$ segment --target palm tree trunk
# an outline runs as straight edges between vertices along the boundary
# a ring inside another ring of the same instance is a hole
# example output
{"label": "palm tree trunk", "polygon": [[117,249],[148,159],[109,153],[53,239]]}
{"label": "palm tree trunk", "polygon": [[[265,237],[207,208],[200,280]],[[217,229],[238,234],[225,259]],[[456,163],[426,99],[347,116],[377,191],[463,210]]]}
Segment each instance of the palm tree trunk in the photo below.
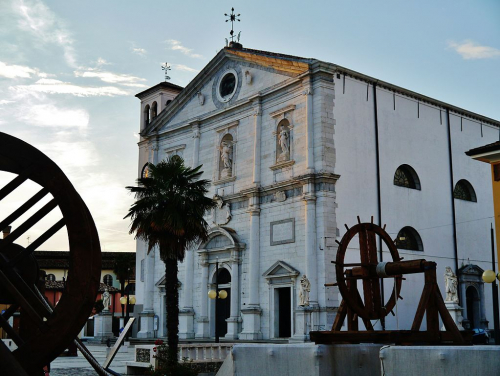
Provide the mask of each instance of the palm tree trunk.
{"label": "palm tree trunk", "polygon": [[166,258],[165,263],[165,271],[166,311],[167,315],[166,319],[168,352],[168,360],[169,364],[173,364],[177,363],[178,346],[179,338],[178,340],[179,310],[178,277],[178,267],[177,260],[170,258]]}

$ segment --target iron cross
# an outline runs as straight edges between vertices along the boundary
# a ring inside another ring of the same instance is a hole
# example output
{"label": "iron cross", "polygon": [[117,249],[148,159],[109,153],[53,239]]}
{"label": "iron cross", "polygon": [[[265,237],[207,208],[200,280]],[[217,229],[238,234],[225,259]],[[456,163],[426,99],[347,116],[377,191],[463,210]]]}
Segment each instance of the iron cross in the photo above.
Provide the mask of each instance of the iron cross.
{"label": "iron cross", "polygon": [[162,70],[166,71],[165,72],[165,83],[168,80],[170,80],[170,77],[168,75],[168,71],[171,70],[171,67],[167,65],[169,64],[166,61],[164,65],[162,65]]}
{"label": "iron cross", "polygon": [[[234,40],[234,22],[236,21],[240,22],[240,19],[236,18],[240,16],[240,14],[234,14],[234,6],[231,10],[231,14],[225,14],[226,17],[230,17],[224,22],[227,22],[231,21],[231,32],[230,30],[231,39],[232,43]],[[239,34],[238,36],[238,42],[239,40]]]}

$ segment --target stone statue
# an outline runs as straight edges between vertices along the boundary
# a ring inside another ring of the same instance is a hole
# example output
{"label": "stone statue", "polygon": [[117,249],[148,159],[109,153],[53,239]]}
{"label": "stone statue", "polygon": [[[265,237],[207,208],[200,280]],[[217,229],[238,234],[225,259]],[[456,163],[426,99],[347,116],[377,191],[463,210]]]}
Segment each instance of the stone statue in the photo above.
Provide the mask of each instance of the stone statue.
{"label": "stone statue", "polygon": [[289,134],[286,128],[282,125],[280,128],[280,132],[278,134],[278,141],[280,146],[282,150],[278,158],[278,162],[289,160],[290,152],[290,147]]}
{"label": "stone statue", "polygon": [[299,301],[299,305],[302,306],[309,306],[309,298],[310,286],[310,282],[306,276],[305,273],[302,278],[300,280]]}
{"label": "stone statue", "polygon": [[110,302],[110,294],[108,290],[108,288],[106,288],[102,296],[103,300],[103,304],[104,308],[103,311],[107,311],[109,310]]}
{"label": "stone statue", "polygon": [[453,272],[451,268],[452,267],[447,266],[444,274],[446,290],[446,297],[445,301],[448,302],[458,303],[459,302],[457,293],[458,281],[458,280],[456,276]]}
{"label": "stone statue", "polygon": [[221,178],[230,177],[232,176],[232,152],[233,152],[231,143],[224,141],[220,145],[219,149],[224,168],[221,172]]}

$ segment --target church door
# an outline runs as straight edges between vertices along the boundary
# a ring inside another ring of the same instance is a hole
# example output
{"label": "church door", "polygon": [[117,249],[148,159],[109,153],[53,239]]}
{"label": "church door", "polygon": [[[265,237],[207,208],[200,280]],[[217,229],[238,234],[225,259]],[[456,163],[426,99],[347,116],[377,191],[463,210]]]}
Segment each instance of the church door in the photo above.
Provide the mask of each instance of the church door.
{"label": "church door", "polygon": [[291,291],[290,287],[277,288],[277,306],[278,334],[278,338],[284,338],[291,337]]}
{"label": "church door", "polygon": [[480,327],[480,300],[479,295],[475,287],[469,286],[466,290],[466,296],[467,318],[471,324],[471,329]]}
{"label": "church door", "polygon": [[227,292],[227,299],[217,299],[217,319],[216,317],[217,323],[217,330],[219,337],[224,337],[227,333],[227,324],[226,319],[230,318],[230,308],[231,288],[219,288],[219,291],[224,290]]}

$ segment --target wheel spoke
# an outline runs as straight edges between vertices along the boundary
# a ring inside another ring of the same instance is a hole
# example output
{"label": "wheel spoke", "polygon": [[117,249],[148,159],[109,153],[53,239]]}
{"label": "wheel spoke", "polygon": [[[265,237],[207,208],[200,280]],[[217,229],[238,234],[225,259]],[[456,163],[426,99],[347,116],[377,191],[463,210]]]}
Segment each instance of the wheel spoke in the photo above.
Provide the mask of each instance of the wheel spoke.
{"label": "wheel spoke", "polygon": [[32,207],[39,201],[49,193],[48,189],[44,188],[37,193],[17,209],[0,223],[0,229],[4,229],[17,219]]}
{"label": "wheel spoke", "polygon": [[18,335],[16,331],[12,328],[8,322],[3,316],[4,315],[0,315],[0,326],[10,337],[15,343],[18,347],[22,346],[24,343],[23,339]]}
{"label": "wheel spoke", "polygon": [[18,187],[28,179],[33,167],[30,166],[30,167],[21,172],[21,174],[20,174],[0,190],[0,201],[4,198]]}
{"label": "wheel spoke", "polygon": [[29,229],[44,217],[58,205],[55,199],[53,199],[45,205],[14,231],[8,236],[0,243],[0,251],[7,246],[11,244],[21,236]]}
{"label": "wheel spoke", "polygon": [[27,257],[34,252],[37,248],[51,237],[56,233],[63,227],[65,226],[65,222],[64,218],[60,220],[34,241],[27,247],[23,251],[18,254],[8,263],[8,267],[15,267],[19,262]]}

